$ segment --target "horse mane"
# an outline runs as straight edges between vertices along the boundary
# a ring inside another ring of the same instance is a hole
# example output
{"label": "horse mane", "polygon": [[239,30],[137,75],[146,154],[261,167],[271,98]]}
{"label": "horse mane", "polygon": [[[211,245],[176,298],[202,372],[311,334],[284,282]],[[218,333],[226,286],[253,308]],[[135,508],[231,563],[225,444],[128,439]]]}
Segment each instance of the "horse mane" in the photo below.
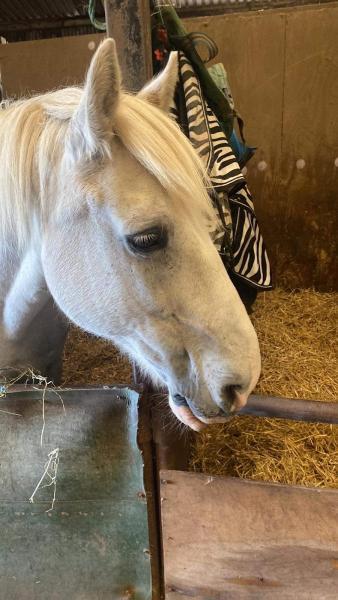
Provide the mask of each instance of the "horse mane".
{"label": "horse mane", "polygon": [[[67,148],[66,139],[71,120],[82,97],[82,88],[70,87],[14,102],[0,112],[0,194],[1,198],[0,215],[0,231],[3,239],[9,235],[20,246],[26,246],[31,236],[32,228],[39,220],[41,208],[49,199],[44,197],[50,187],[51,178],[58,176],[58,167]],[[202,162],[189,142],[174,121],[159,109],[137,96],[122,93],[114,119],[113,130],[126,148],[164,187],[174,202],[179,197],[192,218],[201,220],[202,215],[212,222],[215,218],[207,191],[209,184]]]}

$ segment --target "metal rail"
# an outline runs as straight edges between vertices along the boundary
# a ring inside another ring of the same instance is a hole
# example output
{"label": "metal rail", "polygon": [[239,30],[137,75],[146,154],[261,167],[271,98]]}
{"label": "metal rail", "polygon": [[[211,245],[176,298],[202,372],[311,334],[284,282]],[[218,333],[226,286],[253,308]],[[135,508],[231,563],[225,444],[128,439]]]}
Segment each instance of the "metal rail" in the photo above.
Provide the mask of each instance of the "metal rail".
{"label": "metal rail", "polygon": [[[279,418],[307,422],[338,424],[338,402],[331,402],[315,401],[303,399],[293,399],[280,397],[257,395],[251,395],[248,400],[247,404],[237,415],[248,415],[260,417]],[[129,389],[133,389],[139,393],[142,393],[144,385],[131,386],[127,385],[83,386],[73,386],[70,388],[54,388],[59,393],[65,391],[75,393],[81,391],[93,390],[109,392],[111,390],[119,391],[123,394],[123,390]],[[41,392],[43,386],[22,385],[9,386],[5,391],[4,395],[19,395],[28,393],[32,394]],[[159,394],[156,392],[156,397],[153,401],[155,407]],[[47,388],[47,393],[53,394],[53,388]]]}
{"label": "metal rail", "polygon": [[338,403],[332,402],[313,401],[302,399],[293,399],[280,397],[253,395],[249,398],[247,405],[238,414],[264,417],[290,419],[297,421],[323,423],[338,424]]}

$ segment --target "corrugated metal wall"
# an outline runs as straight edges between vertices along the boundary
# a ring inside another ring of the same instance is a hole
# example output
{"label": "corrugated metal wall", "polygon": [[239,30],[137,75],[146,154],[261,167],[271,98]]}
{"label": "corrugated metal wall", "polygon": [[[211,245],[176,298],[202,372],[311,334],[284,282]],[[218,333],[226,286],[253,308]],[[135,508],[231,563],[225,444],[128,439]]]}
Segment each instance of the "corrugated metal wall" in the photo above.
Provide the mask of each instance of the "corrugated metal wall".
{"label": "corrugated metal wall", "polygon": [[35,40],[56,38],[68,36],[82,35],[102,33],[97,31],[91,24],[86,25],[79,25],[60,27],[37,28],[14,31],[2,31],[1,35],[9,42],[31,41]]}
{"label": "corrugated metal wall", "polygon": [[[24,41],[78,35],[93,34],[98,31],[92,26],[88,16],[88,0],[0,0],[0,35],[9,42]],[[320,4],[336,1],[334,0],[170,0],[182,16],[199,16],[237,12],[264,10],[273,8],[299,6],[309,4]],[[96,16],[100,18],[104,17],[103,0],[96,0]]]}
{"label": "corrugated metal wall", "polygon": [[[1,22],[6,22],[10,23],[35,21],[39,20],[50,21],[61,19],[87,16],[87,12],[88,0],[1,0],[0,4]],[[97,13],[102,15],[104,12],[101,2],[97,0]]]}
{"label": "corrugated metal wall", "polygon": [[[88,15],[88,0],[0,0],[0,35],[9,42],[22,41],[78,35],[92,34],[96,33],[96,29],[91,25]],[[97,0],[96,5],[96,15],[102,18],[104,14],[103,4]]]}

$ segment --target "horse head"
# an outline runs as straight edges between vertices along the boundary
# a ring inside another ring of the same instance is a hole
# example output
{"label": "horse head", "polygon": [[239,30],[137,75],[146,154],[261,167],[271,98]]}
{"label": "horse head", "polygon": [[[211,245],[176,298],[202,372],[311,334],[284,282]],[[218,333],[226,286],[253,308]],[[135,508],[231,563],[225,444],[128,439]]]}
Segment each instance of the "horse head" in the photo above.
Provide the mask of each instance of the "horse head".
{"label": "horse head", "polygon": [[168,114],[177,78],[177,56],[173,53],[165,70],[137,95],[129,95],[123,91],[114,40],[106,39],[93,57],[78,103],[69,120],[57,177],[52,179],[48,192],[50,211],[45,224],[42,248],[43,269],[49,289],[60,308],[78,326],[96,335],[110,340],[137,362],[157,384],[167,386],[171,409],[180,420],[198,431],[206,423],[221,420],[244,405],[260,374],[260,353],[256,334],[244,307],[209,236],[210,223],[215,219],[207,191],[209,183],[197,153]]}

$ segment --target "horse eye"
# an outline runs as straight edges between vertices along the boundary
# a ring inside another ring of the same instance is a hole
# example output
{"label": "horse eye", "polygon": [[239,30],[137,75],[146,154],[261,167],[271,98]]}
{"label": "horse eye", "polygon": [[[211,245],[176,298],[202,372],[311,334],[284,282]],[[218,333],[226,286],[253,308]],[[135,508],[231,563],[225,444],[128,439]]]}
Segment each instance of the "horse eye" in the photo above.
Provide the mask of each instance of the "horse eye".
{"label": "horse eye", "polygon": [[159,249],[163,249],[167,244],[167,230],[160,227],[149,229],[144,231],[129,235],[126,237],[127,243],[130,249],[137,253],[146,254]]}

